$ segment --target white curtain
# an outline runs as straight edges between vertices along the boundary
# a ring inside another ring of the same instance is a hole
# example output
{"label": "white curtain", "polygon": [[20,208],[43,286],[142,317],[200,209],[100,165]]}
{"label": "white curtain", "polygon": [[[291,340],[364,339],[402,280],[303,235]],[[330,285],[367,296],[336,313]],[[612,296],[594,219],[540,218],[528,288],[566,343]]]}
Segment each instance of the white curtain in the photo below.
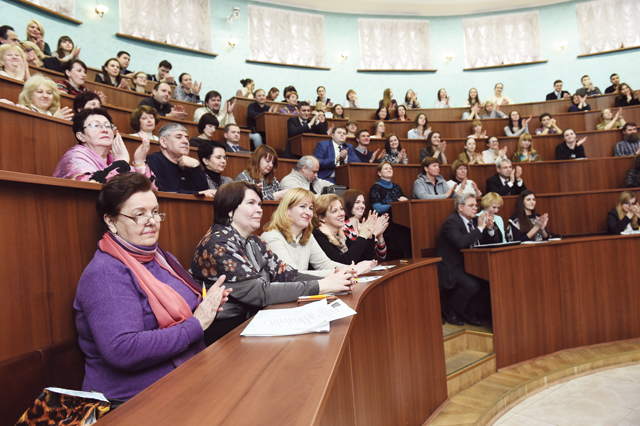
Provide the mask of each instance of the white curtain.
{"label": "white curtain", "polygon": [[75,0],[28,0],[29,2],[37,5],[54,11],[58,13],[62,14],[71,18],[75,18]]}
{"label": "white curtain", "polygon": [[358,18],[359,30],[361,65],[361,69],[431,69],[431,59],[429,22],[425,20],[378,19]]}
{"label": "white curtain", "polygon": [[210,4],[209,0],[119,0],[120,33],[198,50],[211,51]]}
{"label": "white curtain", "polygon": [[250,47],[250,60],[273,62],[292,65],[318,66],[325,67],[324,26],[323,15],[298,12],[275,8],[248,5],[248,14]]}
{"label": "white curtain", "polygon": [[631,47],[640,45],[640,0],[601,0],[576,4],[576,8],[580,40],[581,54],[587,54],[618,49],[622,47]]}
{"label": "white curtain", "polygon": [[463,27],[465,54],[465,68],[471,68],[529,62],[542,60],[542,54],[539,19],[539,13],[531,12],[488,16],[479,18],[463,19]]}

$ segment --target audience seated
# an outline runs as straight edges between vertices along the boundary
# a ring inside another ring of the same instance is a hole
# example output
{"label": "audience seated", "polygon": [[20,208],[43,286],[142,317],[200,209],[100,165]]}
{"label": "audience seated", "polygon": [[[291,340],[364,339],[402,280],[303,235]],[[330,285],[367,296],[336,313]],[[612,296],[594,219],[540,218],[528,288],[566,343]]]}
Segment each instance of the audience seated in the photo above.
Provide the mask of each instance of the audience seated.
{"label": "audience seated", "polygon": [[73,116],[73,110],[68,107],[60,107],[60,95],[56,83],[52,80],[39,74],[36,74],[28,79],[25,83],[22,91],[19,96],[18,103],[33,111],[52,116],[66,120],[70,120]]}
{"label": "audience seated", "polygon": [[[311,107],[307,102],[302,101],[297,104],[298,114],[289,118],[287,121],[287,133],[289,138],[305,133],[310,133],[314,134],[327,135],[328,130],[325,123],[320,121],[320,111],[315,111],[311,112]],[[292,158],[290,142],[288,139],[284,151],[284,158]]]}
{"label": "audience seated", "polygon": [[132,76],[132,82],[134,86],[131,90],[136,92],[146,94],[148,95],[152,93],[146,90],[147,82],[147,74],[143,71],[139,71]]}
{"label": "audience seated", "polygon": [[[514,103],[512,99],[507,95],[503,95],[503,91],[504,85],[501,83],[497,83],[494,87],[494,94],[488,97],[487,102],[490,102],[496,106],[506,105]],[[485,106],[486,108],[486,103]]]}
{"label": "audience seated", "polygon": [[131,135],[134,136],[140,136],[139,133],[144,133],[150,140],[157,141],[159,140],[158,136],[153,134],[158,123],[159,115],[155,109],[146,105],[144,105],[139,107],[132,112],[130,119],[130,126],[137,132]]}
{"label": "audience seated", "polygon": [[228,183],[235,182],[232,178],[222,175],[226,166],[227,158],[224,146],[220,142],[216,141],[204,140],[198,147],[198,155],[206,176],[209,189],[214,191],[214,195],[217,190],[223,185]]}
{"label": "audience seated", "polygon": [[59,91],[75,96],[79,93],[88,90],[83,86],[86,79],[87,69],[86,65],[80,59],[71,59],[64,64],[63,71],[67,77],[66,80],[59,80],[57,83]]}
{"label": "audience seated", "polygon": [[58,40],[57,46],[57,50],[54,52],[52,52],[52,57],[58,58],[61,62],[65,62],[73,58],[78,57],[81,49],[81,47],[76,47],[72,39],[68,36],[61,36]]}
{"label": "audience seated", "polygon": [[410,89],[406,93],[405,98],[405,102],[401,105],[403,106],[407,109],[412,109],[421,108],[420,102],[418,102],[417,95],[414,91]]}
{"label": "audience seated", "polygon": [[460,160],[456,160],[451,164],[452,175],[452,179],[446,182],[449,187],[457,186],[456,197],[467,193],[474,195],[477,198],[481,198],[482,194],[474,181],[468,179],[469,169],[468,164]]}
{"label": "audience seated", "polygon": [[634,167],[626,171],[625,182],[625,186],[631,188],[635,188],[640,187],[640,155],[636,155],[634,163]]}
{"label": "audience seated", "polygon": [[393,133],[388,136],[386,141],[382,159],[379,161],[384,162],[388,162],[392,164],[408,164],[408,158],[406,152],[402,147],[397,136]]}
{"label": "audience seated", "polygon": [[481,108],[480,103],[476,102],[469,107],[469,111],[465,111],[460,119],[465,120],[479,120],[483,117],[480,114]]}
{"label": "audience seated", "polygon": [[201,102],[199,95],[202,85],[202,83],[198,83],[197,81],[193,82],[191,75],[187,73],[182,73],[179,77],[179,84],[174,90],[173,94],[173,98],[180,101],[189,102],[193,103],[200,104]]}
{"label": "audience seated", "polygon": [[506,234],[504,226],[504,222],[502,218],[498,213],[501,206],[503,206],[504,202],[501,196],[493,192],[489,192],[482,198],[481,203],[482,210],[476,215],[478,216],[482,215],[486,211],[489,215],[493,215],[495,225],[498,227],[502,236],[502,241],[500,242],[506,243]]}
{"label": "audience seated", "polygon": [[616,207],[609,212],[607,216],[608,230],[608,234],[620,234],[626,231],[636,231],[639,229],[638,220],[640,217],[640,207],[637,202],[637,199],[634,192],[628,191],[623,191],[620,195]]}
{"label": "audience seated", "polygon": [[207,113],[202,116],[198,124],[198,129],[199,135],[190,139],[189,144],[193,147],[199,147],[203,142],[213,140],[215,132],[219,125],[217,118],[213,114]]}
{"label": "audience seated", "polygon": [[27,41],[20,42],[20,46],[25,54],[28,65],[49,69],[58,72],[62,72],[62,63],[57,57],[47,57],[33,42]]}
{"label": "audience seated", "polygon": [[590,79],[589,75],[584,75],[581,80],[583,86],[575,91],[581,97],[600,95],[602,94],[599,88],[594,86]]}
{"label": "audience seated", "polygon": [[3,44],[0,48],[0,75],[24,82],[30,77],[28,65],[25,54],[19,45],[7,44]]}
{"label": "audience seated", "polygon": [[120,73],[120,64],[116,58],[109,58],[102,67],[102,72],[95,75],[95,82],[108,85],[119,88],[128,90],[129,86],[128,79],[122,77]]}
{"label": "audience seated", "polygon": [[505,135],[511,137],[515,136],[519,136],[523,133],[529,133],[528,124],[532,118],[532,115],[527,119],[523,119],[520,114],[517,110],[513,110],[510,114],[508,124],[504,129]]}
{"label": "audience seated", "polygon": [[212,333],[205,336],[205,343],[211,344],[245,321],[259,310],[269,305],[296,301],[297,297],[353,290],[355,283],[356,271],[347,268],[330,274],[322,279],[309,275],[302,275],[295,269],[278,258],[264,241],[251,233],[259,229],[262,215],[262,198],[261,191],[256,185],[242,181],[223,185],[214,199],[214,215],[213,224],[201,241],[195,251],[190,269],[194,278],[208,287],[221,277],[226,277],[225,282],[233,288],[233,294],[211,327]]}
{"label": "audience seated", "polygon": [[287,104],[278,111],[281,114],[296,115],[300,114],[297,108],[298,100],[298,95],[296,91],[291,91],[286,94],[286,100]]}
{"label": "audience seated", "polygon": [[396,118],[392,119],[392,121],[409,121],[409,120],[406,115],[406,107],[403,105],[399,105],[396,109]]}
{"label": "audience seated", "polygon": [[591,111],[591,106],[586,101],[587,95],[581,96],[578,92],[572,96],[572,105],[569,106],[568,112],[576,112]]}
{"label": "audience seated", "polygon": [[[93,109],[102,107],[102,105],[100,97],[97,93],[86,90],[76,95],[73,102],[73,112],[76,113],[81,111],[84,109]],[[58,89],[57,85],[55,89]]]}
{"label": "audience seated", "polygon": [[355,135],[358,129],[358,124],[356,120],[348,120],[347,123],[346,127],[347,131],[347,136],[350,137],[355,137]]}
{"label": "audience seated", "polygon": [[413,199],[434,199],[455,198],[456,194],[457,184],[453,184],[451,188],[440,174],[440,163],[435,157],[426,157],[421,163],[422,172],[418,176],[413,185]]}
{"label": "audience seated", "polygon": [[390,118],[388,113],[388,109],[384,106],[380,106],[377,110],[375,114],[375,120],[381,121],[382,120],[386,120]]}
{"label": "audience seated", "polygon": [[637,127],[635,123],[631,123],[629,122],[624,125],[622,129],[623,136],[623,140],[617,143],[614,149],[614,154],[616,157],[621,156],[634,156],[640,154],[640,144],[638,140]]}
{"label": "audience seated", "polygon": [[437,99],[434,103],[434,108],[453,108],[453,104],[450,99],[450,98],[447,94],[446,89],[443,88],[439,90],[437,95]]}
{"label": "audience seated", "polygon": [[344,116],[344,109],[341,104],[336,104],[335,106],[334,104],[332,111],[331,111],[333,118],[340,119],[347,119],[349,118]]}
{"label": "audience seated", "polygon": [[166,60],[162,60],[159,64],[158,69],[158,73],[154,75],[155,74],[147,74],[147,80],[159,83],[166,83],[171,85],[175,85],[175,81],[174,77],[169,74],[172,68],[172,64]]}
{"label": "audience seated", "polygon": [[300,188],[308,190],[316,196],[316,197],[322,194],[324,188],[334,185],[332,183],[326,180],[317,178],[320,167],[318,160],[314,157],[309,155],[301,157],[293,170],[286,176],[282,179],[281,186],[283,189],[288,190],[295,188]]}
{"label": "audience seated", "polygon": [[144,174],[155,182],[156,180],[146,162],[150,146],[149,138],[143,138],[142,142],[133,155],[133,162],[130,167],[129,163],[130,157],[121,136],[114,131],[115,127],[108,112],[102,108],[96,109],[84,109],[73,117],[72,129],[78,143],[67,150],[58,163],[54,172],[53,177],[66,179],[104,183],[116,175],[128,172],[138,172]]}
{"label": "audience seated", "polygon": [[[472,123],[472,128],[473,134],[469,135],[468,137],[480,139],[484,138],[488,138],[486,130],[482,131],[482,122],[478,119],[479,120],[474,120]],[[473,105],[477,105],[479,104],[475,104]]]}
{"label": "audience seated", "polygon": [[33,19],[27,24],[26,35],[26,40],[35,43],[46,56],[51,56],[51,50],[49,45],[44,40],[44,29],[42,25],[39,21]]}
{"label": "audience seated", "polygon": [[355,91],[351,89],[347,92],[346,96],[345,105],[343,105],[347,108],[361,108],[361,106],[357,99],[358,99],[358,97]]}
{"label": "audience seated", "polygon": [[586,136],[579,140],[577,139],[577,135],[573,129],[566,129],[563,134],[564,138],[563,142],[556,146],[556,160],[564,160],[586,158],[586,155],[582,144],[587,140]]}
{"label": "audience seated", "polygon": [[317,93],[317,97],[316,102],[321,102],[323,106],[329,107],[333,107],[333,103],[326,95],[326,88],[323,86],[319,86],[316,91]]}
{"label": "audience seated", "polygon": [[546,95],[546,101],[556,100],[569,99],[572,97],[568,91],[562,90],[563,84],[562,80],[556,80],[554,83],[554,91]]}
{"label": "audience seated", "polygon": [[[133,78],[134,74],[134,71],[128,69],[130,62],[131,57],[129,53],[125,51],[119,51],[116,56],[120,66],[120,74],[129,78]],[[145,78],[146,80],[146,73]]]}
{"label": "audience seated", "polygon": [[618,87],[620,82],[620,78],[618,74],[616,73],[615,73],[610,76],[610,80],[612,84],[611,86],[610,86],[605,89],[605,94],[612,94],[618,92]]}
{"label": "audience seated", "polygon": [[171,97],[171,87],[166,83],[159,82],[161,83],[156,83],[152,91],[152,97],[145,98],[141,100],[138,106],[142,106],[145,105],[154,108],[160,116],[177,119],[184,119],[187,115],[182,105],[173,106],[169,101]]}
{"label": "audience seated", "polygon": [[477,89],[475,88],[471,88],[468,93],[468,97],[464,102],[463,106],[468,107],[472,106],[477,103],[481,109],[484,105],[484,103],[480,100]]}
{"label": "audience seated", "polygon": [[266,136],[262,133],[258,132],[256,124],[256,118],[263,113],[270,112],[272,113],[277,112],[277,105],[273,105],[270,107],[266,104],[267,98],[265,91],[262,89],[257,89],[252,96],[257,101],[247,106],[247,118],[246,120],[247,126],[251,132],[249,136],[254,148],[254,149],[263,144],[266,138]]}
{"label": "audience seated", "polygon": [[392,89],[388,88],[384,90],[383,95],[383,99],[379,101],[379,107],[384,107],[388,110],[397,108],[397,101],[393,98],[393,94]]}
{"label": "audience seated", "polygon": [[278,88],[274,87],[272,87],[267,95],[267,99],[270,101],[276,102],[279,94],[280,92]]}
{"label": "audience seated", "polygon": [[476,139],[473,137],[468,137],[465,143],[464,147],[464,151],[459,154],[458,160],[468,164],[477,164],[482,162],[482,154],[475,152],[476,148]]}
{"label": "audience seated", "polygon": [[433,157],[441,164],[449,164],[445,153],[446,147],[446,141],[441,141],[440,133],[436,131],[429,133],[426,142],[426,148],[422,148],[420,151],[420,159],[421,163],[425,158]]}
{"label": "audience seated", "polygon": [[280,200],[288,190],[282,189],[278,180],[275,176],[278,164],[278,158],[274,149],[266,145],[260,145],[251,155],[248,162],[247,168],[236,176],[235,181],[246,181],[257,185],[262,190],[262,198],[265,200]]}
{"label": "audience seated", "polygon": [[606,108],[601,111],[599,122],[596,127],[596,130],[608,130],[622,128],[626,123],[625,119],[624,119],[622,110],[623,109],[619,108],[614,118],[611,109]]}
{"label": "audience seated", "polygon": [[[382,121],[377,121],[374,123],[373,130],[373,134],[370,138],[383,139],[387,138],[386,131],[386,127],[384,122]],[[363,130],[365,129],[360,129]]]}
{"label": "audience seated", "polygon": [[334,131],[331,140],[319,141],[315,149],[313,156],[318,159],[320,166],[320,170],[318,174],[319,178],[329,181],[335,185],[335,168],[340,165],[346,164],[350,162],[359,162],[359,158],[355,153],[354,147],[350,143],[346,143],[346,129],[341,126],[337,126]]}
{"label": "audience seated", "polygon": [[492,136],[487,139],[487,149],[482,152],[481,157],[478,162],[480,163],[489,164],[496,163],[502,159],[507,159],[506,154],[508,149],[506,145],[502,148],[499,147],[499,142],[498,137]]}
{"label": "audience seated", "polygon": [[225,145],[225,150],[229,153],[237,153],[245,155],[250,155],[250,151],[244,148],[239,146],[239,143],[241,134],[240,127],[236,124],[227,124],[224,128]]}
{"label": "audience seated", "polygon": [[541,215],[535,212],[536,198],[534,192],[527,190],[523,190],[519,195],[516,204],[515,212],[509,220],[507,231],[507,241],[539,241],[548,240],[551,236],[546,228],[548,223],[549,218],[547,213]]}
{"label": "audience seated", "polygon": [[535,134],[538,135],[554,134],[558,134],[562,133],[562,129],[559,128],[556,124],[556,120],[548,113],[543,113],[540,117],[540,127],[536,129]]}
{"label": "audience seated", "polygon": [[19,45],[19,40],[18,36],[13,27],[8,25],[0,26],[0,45],[7,44],[15,45]]}
{"label": "audience seated", "polygon": [[409,130],[408,135],[407,133],[407,138],[412,139],[426,139],[431,132],[431,127],[427,127],[428,125],[428,120],[427,116],[423,113],[419,113],[414,120],[415,125],[413,129]]}
{"label": "audience seated", "polygon": [[354,242],[359,238],[365,238],[369,237],[375,239],[375,254],[377,258],[384,260],[387,254],[387,247],[384,239],[384,235],[389,223],[389,214],[384,214],[379,216],[375,210],[370,211],[368,218],[364,221],[365,205],[364,193],[357,189],[349,189],[342,194],[346,218],[345,223],[342,229],[347,239]]}
{"label": "audience seated", "polygon": [[522,168],[519,166],[513,167],[511,161],[505,158],[501,158],[496,162],[497,173],[486,180],[486,192],[494,192],[501,196],[518,195],[523,191],[527,189],[522,179]]}
{"label": "audience seated", "polygon": [[221,126],[225,126],[228,124],[235,124],[234,110],[236,101],[230,102],[226,101],[224,108],[220,110],[222,102],[220,93],[214,90],[207,93],[205,97],[205,106],[199,108],[195,110],[193,120],[195,122],[199,122],[200,118],[206,113],[210,113],[216,116]]}
{"label": "audience seated", "polygon": [[519,138],[516,150],[512,156],[511,160],[513,163],[524,162],[536,162],[543,161],[538,153],[533,147],[533,140],[532,136],[528,133],[523,133]]}
{"label": "audience seated", "polygon": [[370,143],[370,135],[367,129],[360,129],[356,134],[356,140],[358,144],[355,149],[355,153],[361,163],[375,163],[379,162],[384,156],[386,152],[383,150],[378,149],[373,152],[367,149]]}
{"label": "audience seated", "polygon": [[441,298],[441,307],[444,318],[452,325],[463,326],[463,320],[474,326],[482,326],[482,316],[490,316],[490,299],[488,285],[486,281],[469,274],[465,271],[464,256],[461,250],[472,248],[480,244],[496,243],[501,242],[502,238],[500,230],[494,223],[494,215],[487,212],[477,217],[477,202],[473,194],[466,194],[456,198],[454,205],[455,210],[443,223],[438,239],[436,256],[443,259],[437,264]]}
{"label": "audience seated", "polygon": [[205,173],[196,159],[189,157],[189,142],[187,129],[177,123],[170,123],[163,126],[159,132],[159,139],[160,151],[147,155],[147,162],[156,177],[158,189],[162,191],[189,194],[202,194],[213,197],[215,192],[209,189]]}
{"label": "audience seated", "polygon": [[487,101],[485,104],[485,111],[486,113],[482,115],[482,119],[505,118],[507,117],[507,115],[501,111],[499,109],[500,105],[499,104],[495,104],[491,101]]}
{"label": "audience seated", "polygon": [[633,91],[627,83],[620,83],[618,90],[618,94],[615,99],[615,107],[620,107],[635,106],[640,105],[640,100],[638,99],[640,96],[640,91]]}
{"label": "audience seated", "polygon": [[243,88],[236,92],[236,96],[251,99],[255,98],[254,97],[255,84],[253,80],[249,78],[247,78],[240,80],[242,87]]}

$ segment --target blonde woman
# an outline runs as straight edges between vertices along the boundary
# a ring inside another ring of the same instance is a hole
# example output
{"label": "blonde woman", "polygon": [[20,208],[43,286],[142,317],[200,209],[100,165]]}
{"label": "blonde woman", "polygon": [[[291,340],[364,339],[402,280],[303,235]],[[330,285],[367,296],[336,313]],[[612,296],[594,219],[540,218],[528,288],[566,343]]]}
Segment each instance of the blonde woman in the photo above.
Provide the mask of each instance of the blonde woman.
{"label": "blonde woman", "polygon": [[34,111],[47,115],[67,120],[71,120],[73,113],[72,109],[68,107],[60,108],[60,96],[57,85],[54,81],[39,74],[37,74],[27,80],[19,97],[18,104],[22,105]]}
{"label": "blonde woman", "polygon": [[611,109],[606,108],[601,111],[600,118],[598,125],[596,127],[597,130],[608,130],[622,128],[626,123],[622,113],[622,108],[618,109],[614,117]]}
{"label": "blonde woman", "polygon": [[19,46],[8,44],[4,44],[0,46],[0,75],[24,82],[30,77],[28,65],[25,53],[23,51]]}
{"label": "blonde woman", "polygon": [[45,55],[51,56],[51,51],[50,47],[48,43],[44,42],[44,29],[42,25],[39,21],[35,20],[31,20],[27,25],[26,34],[26,39],[36,44]]}
{"label": "blonde woman", "polygon": [[540,156],[537,151],[533,147],[533,143],[532,136],[528,133],[523,133],[519,138],[516,151],[512,156],[511,163],[524,162],[537,162],[542,161]]}
{"label": "blonde woman", "polygon": [[639,230],[638,219],[640,216],[640,207],[637,202],[637,199],[634,192],[628,191],[623,191],[620,196],[616,207],[609,212],[607,218],[609,234],[619,234],[625,231]]}

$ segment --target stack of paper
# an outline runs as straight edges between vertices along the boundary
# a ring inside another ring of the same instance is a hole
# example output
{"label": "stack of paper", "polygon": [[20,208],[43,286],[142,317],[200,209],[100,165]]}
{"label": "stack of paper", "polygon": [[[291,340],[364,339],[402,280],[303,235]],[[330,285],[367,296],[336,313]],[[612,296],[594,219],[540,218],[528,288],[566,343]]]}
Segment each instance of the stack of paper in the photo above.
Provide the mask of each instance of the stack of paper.
{"label": "stack of paper", "polygon": [[241,334],[243,336],[277,336],[294,335],[318,332],[328,332],[330,328],[329,323],[334,320],[350,316],[356,314],[356,312],[339,299],[328,305],[325,299],[317,302],[312,303],[299,307],[287,309],[260,310]]}

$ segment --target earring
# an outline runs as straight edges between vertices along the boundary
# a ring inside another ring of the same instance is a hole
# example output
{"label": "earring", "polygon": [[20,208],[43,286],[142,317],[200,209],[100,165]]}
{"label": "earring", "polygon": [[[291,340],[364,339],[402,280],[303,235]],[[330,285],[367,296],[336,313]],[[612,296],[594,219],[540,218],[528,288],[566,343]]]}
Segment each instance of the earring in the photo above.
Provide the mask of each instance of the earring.
{"label": "earring", "polygon": [[232,223],[233,221],[233,217],[231,216],[229,216],[229,223]]}

